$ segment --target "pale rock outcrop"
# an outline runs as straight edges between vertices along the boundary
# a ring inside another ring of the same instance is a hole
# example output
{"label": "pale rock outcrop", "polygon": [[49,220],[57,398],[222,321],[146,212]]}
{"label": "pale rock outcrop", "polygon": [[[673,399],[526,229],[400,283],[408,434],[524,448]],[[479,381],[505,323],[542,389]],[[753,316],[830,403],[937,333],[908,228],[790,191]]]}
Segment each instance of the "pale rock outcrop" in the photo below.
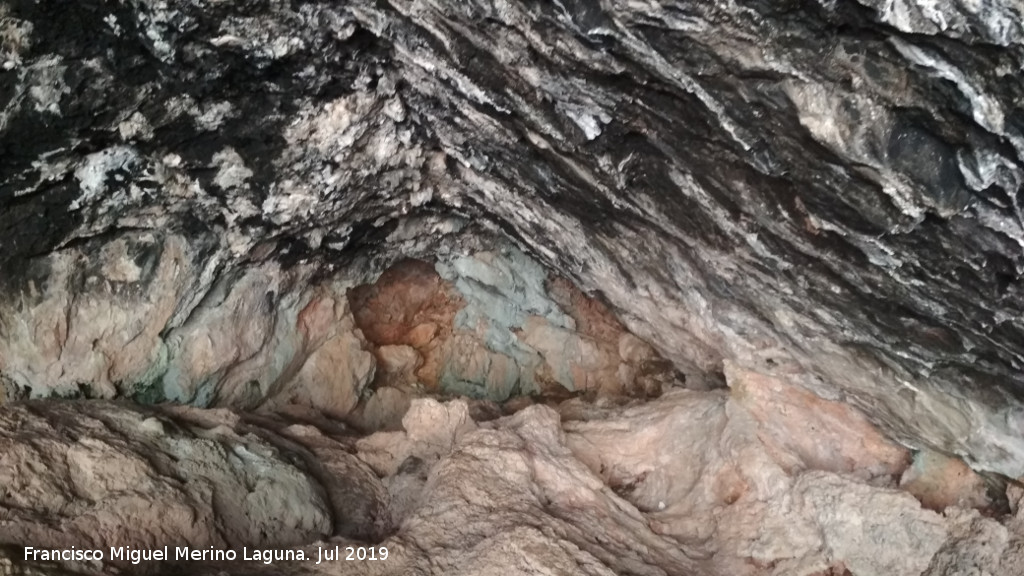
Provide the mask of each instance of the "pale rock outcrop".
{"label": "pale rock outcrop", "polygon": [[411,410],[402,418],[403,431],[380,432],[359,440],[356,445],[360,457],[381,476],[393,476],[406,459],[412,457],[433,462],[450,453],[461,436],[477,427],[475,422],[470,418],[469,409],[465,402],[453,402],[442,404],[432,399],[418,399],[413,401]]}
{"label": "pale rock outcrop", "polygon": [[[467,402],[414,399],[399,431],[379,432],[358,440],[327,433],[337,424],[311,416],[305,424],[274,416],[240,416],[228,411],[182,408],[147,410],[100,402],[29,404],[2,408],[7,485],[33,488],[6,494],[2,543],[18,545],[38,536],[58,545],[79,537],[98,547],[173,537],[258,545],[295,544],[315,559],[319,546],[385,546],[389,552],[388,561],[274,563],[189,563],[178,567],[192,574],[388,575],[519,574],[734,576],[942,576],[1016,573],[1024,559],[1024,526],[1015,485],[1007,493],[1016,515],[989,516],[952,505],[941,514],[925,509],[913,495],[895,486],[908,463],[908,452],[874,435],[861,416],[841,406],[830,406],[763,376],[730,369],[731,391],[674,390],[646,403],[568,401],[557,410],[538,404],[489,422],[473,422]],[[864,436],[822,434],[821,441],[842,458],[825,459],[802,443],[778,442],[780,429],[798,430],[816,414],[839,429],[859,430]],[[81,574],[111,573],[111,567],[62,565]],[[89,514],[66,516],[55,530],[50,509]],[[20,570],[26,564],[7,550],[0,552]],[[155,508],[149,490],[167,491]],[[147,564],[141,570],[172,570],[171,565]],[[184,471],[202,482],[175,480]],[[50,471],[40,473],[37,461],[52,463]],[[34,426],[30,435],[18,433],[19,426]],[[784,421],[768,427],[761,417]],[[74,434],[57,434],[58,423]]]}
{"label": "pale rock outcrop", "polygon": [[190,245],[184,238],[153,231],[126,235],[91,252],[88,246],[67,248],[43,259],[24,277],[22,289],[0,301],[0,368],[13,396],[86,396],[111,398],[119,394],[130,395],[147,386],[167,362],[167,351],[161,334],[165,327],[182,314],[189,298],[196,292],[202,271],[194,268],[194,253],[203,247]]}
{"label": "pale rock outcrop", "polygon": [[223,270],[216,259],[198,266],[207,245],[172,234],[138,231],[101,246],[98,259],[89,258],[88,244],[59,251],[37,262],[39,282],[30,273],[17,293],[0,300],[0,372],[8,397],[130,397],[147,404],[167,400],[201,406],[276,407],[292,403],[314,406],[334,415],[343,415],[355,407],[362,389],[373,379],[375,362],[348,309],[344,286],[331,279],[303,288],[312,271],[308,268],[285,269],[270,261],[241,270]]}
{"label": "pale rock outcrop", "polygon": [[753,372],[727,363],[725,373],[731,393],[730,402],[739,417],[753,419],[758,440],[763,444],[774,462],[791,475],[809,469],[825,470],[852,476],[866,482],[892,487],[908,465],[910,457],[906,449],[893,443],[878,431],[859,411],[844,403],[825,400],[780,378]]}
{"label": "pale rock outcrop", "polygon": [[66,402],[49,401],[5,406],[0,414],[0,518],[0,543],[39,548],[99,548],[118,546],[151,549],[174,544],[193,547],[274,546],[297,545],[334,532],[334,512],[328,494],[302,464],[295,463],[273,443],[249,432],[232,413],[203,413],[211,428],[190,424],[187,417],[173,417],[157,411],[98,401]]}
{"label": "pale rock outcrop", "polygon": [[175,353],[160,383],[167,397],[172,400],[197,404],[253,408],[263,405],[270,409],[283,404],[298,403],[316,407],[328,413],[341,416],[355,406],[362,388],[372,379],[375,364],[355,326],[342,291],[326,284],[293,293],[289,288],[302,279],[285,275],[272,265],[252,270],[230,285],[230,291],[222,295],[215,290],[184,325],[169,332],[168,340]]}
{"label": "pale rock outcrop", "polygon": [[675,542],[652,531],[643,513],[619,498],[569,450],[562,440],[557,412],[537,405],[462,437],[455,450],[433,469],[424,489],[423,504],[403,523],[402,537],[424,550],[449,550],[449,553],[428,558],[435,573],[485,573],[528,574],[538,568],[551,571],[564,570],[577,574],[658,573],[699,574],[698,563]]}
{"label": "pale rock outcrop", "polygon": [[402,431],[380,432],[357,441],[358,457],[384,478],[391,502],[391,520],[396,527],[401,526],[407,516],[420,506],[425,482],[430,471],[443,457],[449,455],[460,438],[477,427],[471,418],[468,407],[463,401],[443,404],[427,399],[416,399],[402,417]]}
{"label": "pale rock outcrop", "polygon": [[688,545],[708,559],[712,574],[748,575],[814,575],[841,568],[858,575],[921,575],[946,541],[950,530],[944,517],[924,509],[911,493],[896,490],[900,476],[910,464],[909,452],[882,437],[860,414],[843,404],[825,401],[776,379],[731,368],[726,370],[731,392],[671,392],[655,402],[623,409],[603,409],[573,402],[564,407],[566,441],[575,454],[619,494],[649,516],[652,529]]}
{"label": "pale rock outcrop", "polygon": [[[625,407],[595,406],[571,400],[558,412],[543,406],[531,406],[509,417],[467,428],[463,403],[414,402],[406,422],[416,432],[372,435],[362,446],[388,445],[407,458],[405,466],[388,465],[392,487],[412,488],[417,496],[405,502],[397,533],[383,543],[395,554],[393,563],[321,568],[294,567],[299,574],[640,574],[797,576],[848,575],[856,576],[1010,574],[1023,559],[1021,520],[985,518],[975,511],[951,507],[944,516],[923,508],[911,494],[894,488],[900,470],[907,466],[907,452],[876,437],[862,447],[859,438],[832,436],[824,442],[848,457],[825,463],[799,445],[773,445],[755,415],[771,415],[797,424],[811,413],[831,409],[817,401],[802,403],[803,393],[773,382],[769,389],[788,398],[784,415],[770,393],[736,401],[728,392],[673,391],[649,403]],[[838,406],[828,416],[836,425],[871,433],[861,417]],[[433,443],[413,440],[427,424],[437,432]],[[732,373],[754,387],[761,381],[756,375]],[[438,446],[450,446],[450,452],[437,459]],[[361,453],[373,458],[377,448]]]}

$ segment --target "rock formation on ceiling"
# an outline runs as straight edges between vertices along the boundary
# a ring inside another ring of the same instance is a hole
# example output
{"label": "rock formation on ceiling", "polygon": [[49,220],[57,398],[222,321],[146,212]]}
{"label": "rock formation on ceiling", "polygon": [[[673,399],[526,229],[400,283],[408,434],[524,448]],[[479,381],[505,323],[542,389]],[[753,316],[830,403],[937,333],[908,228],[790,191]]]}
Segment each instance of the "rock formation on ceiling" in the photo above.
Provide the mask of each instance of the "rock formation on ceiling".
{"label": "rock formation on ceiling", "polygon": [[[360,573],[486,573],[487,569],[604,574],[949,574],[1021,571],[1017,479],[1024,477],[1024,60],[1024,6],[1015,0],[867,0],[675,2],[648,0],[350,0],[0,0],[0,384],[4,391],[0,544],[30,545],[28,540],[145,546],[167,537],[199,546],[293,546],[324,537],[393,543],[394,563],[342,568]],[[121,534],[115,526],[166,491],[163,532]],[[416,439],[438,408],[465,413],[445,440]],[[239,517],[264,514],[275,525],[256,534]],[[123,463],[130,484],[98,464],[108,457]],[[374,460],[373,452],[413,457],[411,466]],[[231,495],[258,487],[279,502]],[[797,410],[773,409],[766,388]],[[301,500],[286,519],[275,506]],[[276,470],[266,487],[255,470]],[[73,524],[85,508],[92,524]]]}

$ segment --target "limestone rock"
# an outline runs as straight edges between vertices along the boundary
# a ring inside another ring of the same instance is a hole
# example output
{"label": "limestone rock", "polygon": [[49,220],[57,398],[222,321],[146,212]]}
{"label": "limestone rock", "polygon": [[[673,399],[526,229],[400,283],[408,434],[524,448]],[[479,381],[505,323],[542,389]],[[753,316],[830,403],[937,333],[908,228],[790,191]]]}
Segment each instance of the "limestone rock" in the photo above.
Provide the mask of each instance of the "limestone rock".
{"label": "limestone rock", "polygon": [[367,400],[347,416],[346,420],[354,424],[358,429],[369,432],[384,431],[396,431],[401,429],[403,419],[410,407],[413,396],[405,389],[383,386],[375,389]]}
{"label": "limestone rock", "polygon": [[414,457],[432,464],[451,451],[458,438],[476,427],[465,402],[458,401],[444,404],[428,399],[416,399],[402,419],[403,431],[375,433],[360,440],[357,444],[360,457],[381,476],[393,476],[408,458]]}
{"label": "limestone rock", "polygon": [[[650,517],[651,528],[711,557],[712,574],[817,574],[840,563],[855,574],[921,574],[947,535],[940,517],[924,509],[912,495],[893,490],[895,479],[909,463],[906,451],[886,441],[857,414],[776,382],[772,390],[757,396],[755,375],[745,375],[750,396],[735,388],[731,397],[721,393],[670,392],[656,402],[620,410],[565,406],[567,441],[573,452],[621,496]],[[831,434],[830,430],[857,429],[861,434]],[[815,421],[829,427],[812,437]],[[764,418],[785,401],[785,411]],[[870,542],[886,542],[886,550],[876,550]]]}
{"label": "limestone rock", "polygon": [[414,347],[402,345],[383,345],[376,349],[377,364],[380,375],[377,379],[378,384],[388,386],[409,386],[417,383],[415,373],[422,364],[423,360]]}
{"label": "limestone rock", "polygon": [[1024,549],[1019,532],[1014,533],[995,520],[982,517],[978,512],[955,509],[946,514],[950,537],[940,550],[934,556],[923,576],[950,576],[964,574],[1012,574],[1024,569]]}
{"label": "limestone rock", "polygon": [[247,433],[238,423],[214,416],[216,428],[193,427],[186,419],[171,418],[157,411],[99,402],[46,402],[4,407],[0,420],[0,473],[4,488],[1,504],[0,542],[40,548],[99,548],[118,546],[152,549],[175,544],[194,547],[275,546],[297,545],[334,532],[334,512],[324,488],[274,444]]}
{"label": "limestone rock", "polygon": [[373,378],[374,360],[356,329],[345,298],[330,281],[301,292],[296,286],[309,277],[309,269],[284,270],[271,263],[239,272],[216,273],[217,261],[201,265],[204,242],[158,233],[136,233],[102,246],[102,258],[83,267],[87,260],[82,247],[55,254],[38,264],[46,270],[47,280],[37,285],[29,277],[27,290],[15,299],[0,303],[0,369],[10,397],[75,397],[98,398],[131,397],[147,404],[167,400],[205,406],[252,408],[264,404],[305,403],[342,416],[354,407],[362,388]]}
{"label": "limestone rock", "polygon": [[[395,556],[387,563],[167,567],[185,573],[474,574],[900,575],[1022,572],[1021,480],[1024,476],[1024,73],[1024,8],[1019,0],[910,0],[701,2],[458,0],[243,1],[153,0],[75,2],[0,0],[0,442],[0,571],[116,573],[116,566],[23,565],[10,550],[30,538],[56,545],[192,539],[203,544],[387,542]],[[343,418],[383,430],[357,441]],[[998,487],[1008,483],[1007,514]]]}
{"label": "limestone rock", "polygon": [[[910,457],[908,451],[883,436],[861,413],[844,403],[827,401],[782,379],[751,372],[727,364],[725,372],[733,403],[740,407],[756,421],[758,438],[770,452],[776,463],[791,473],[806,469],[828,470],[854,476],[866,481],[892,486],[908,468]],[[939,484],[946,485],[945,478]]]}
{"label": "limestone rock", "polygon": [[437,263],[438,274],[419,261],[406,260],[385,271],[375,283],[356,287],[350,293],[357,324],[374,345],[379,367],[375,386],[406,387],[422,381],[428,389],[474,398],[504,401],[517,394],[549,394],[564,390],[610,395],[658,395],[664,379],[673,377],[654,349],[625,330],[611,311],[562,280],[548,281],[548,276],[534,259],[507,244],[501,253],[482,252]]}
{"label": "limestone rock", "polygon": [[[215,282],[267,274],[269,262],[363,285],[402,257],[441,261],[443,274],[466,296],[465,324],[478,303],[510,327],[535,314],[564,329],[577,320],[542,290],[548,270],[602,299],[632,333],[651,344],[693,388],[717,388],[724,361],[761,371],[768,361],[802,366],[805,387],[827,399],[844,397],[908,446],[966,457],[973,467],[1016,477],[1024,475],[1024,405],[1020,358],[1024,226],[1015,200],[1024,180],[1024,130],[1021,119],[1022,9],[1016,0],[769,3],[562,2],[551,3],[420,0],[282,3],[163,1],[68,3],[0,2],[0,276],[4,327],[0,366],[8,396],[156,394],[153,377],[179,353],[165,335],[179,329]],[[204,404],[211,380],[232,379],[224,398],[248,407],[267,389],[290,364],[280,319],[256,314],[250,324],[220,323],[238,342],[202,344],[209,334],[183,330],[209,374],[178,363],[166,393]],[[177,260],[156,241],[151,252],[121,248],[151,235],[182,238],[192,249]],[[307,275],[273,289],[272,307],[303,306]],[[245,357],[264,336],[285,346],[232,372],[218,355]],[[540,367],[507,339],[486,342],[532,374]],[[422,381],[435,386],[443,364],[425,355]],[[259,299],[210,297],[255,313]],[[532,265],[503,245],[511,239]]]}
{"label": "limestone rock", "polygon": [[110,244],[83,246],[54,254],[37,264],[33,274],[25,276],[26,291],[0,304],[0,369],[17,392],[30,397],[69,396],[113,397],[119,394],[131,394],[149,385],[169,360],[162,333],[196,290],[201,270],[193,269],[194,251],[203,250],[180,237],[151,231],[125,235]]}
{"label": "limestone rock", "polygon": [[991,506],[992,502],[988,495],[989,488],[984,479],[960,460],[923,450],[914,455],[913,465],[907,468],[900,480],[900,487],[914,494],[925,507],[940,512],[951,506],[969,509],[983,509]]}
{"label": "limestone rock", "polygon": [[[389,561],[374,563],[188,563],[189,573],[288,574],[533,574],[545,572],[602,576],[621,573],[708,576],[811,576],[829,574],[934,576],[970,573],[1013,574],[1024,558],[1024,522],[1017,516],[991,517],[953,505],[941,515],[922,507],[911,493],[885,485],[857,469],[882,470],[897,451],[835,446],[841,454],[856,454],[857,470],[823,469],[837,464],[807,453],[800,443],[777,443],[753,414],[767,414],[778,405],[772,396],[737,398],[735,392],[675,390],[655,400],[624,405],[570,401],[557,410],[537,404],[495,420],[476,424],[465,401],[415,400],[403,420],[404,431],[379,432],[358,440],[331,437],[328,422],[299,423],[280,416],[256,416],[191,408],[142,409],[100,402],[22,404],[3,408],[5,486],[18,488],[4,493],[3,542],[19,544],[35,539],[56,546],[74,539],[98,546],[179,538],[193,544],[296,545],[314,559],[322,546],[379,544],[389,549]],[[776,384],[794,419],[824,407],[798,403]],[[67,563],[54,567],[90,574],[110,574],[110,567]],[[14,569],[28,574],[44,567],[6,554]],[[863,426],[858,415],[836,411],[837,426]]]}

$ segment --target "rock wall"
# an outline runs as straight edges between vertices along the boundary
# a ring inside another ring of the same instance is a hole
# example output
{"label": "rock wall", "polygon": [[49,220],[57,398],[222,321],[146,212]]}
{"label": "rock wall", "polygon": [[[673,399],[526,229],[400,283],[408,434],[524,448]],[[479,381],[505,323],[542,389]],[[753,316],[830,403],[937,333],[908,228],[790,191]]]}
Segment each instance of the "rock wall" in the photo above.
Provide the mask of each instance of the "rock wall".
{"label": "rock wall", "polygon": [[629,333],[605,307],[560,278],[553,278],[537,263],[507,243],[497,251],[450,257],[434,265],[418,260],[401,261],[385,270],[374,283],[354,286],[341,274],[318,276],[312,266],[283,267],[272,261],[203,275],[200,249],[181,236],[140,233],[103,245],[100,261],[88,261],[88,247],[63,251],[39,263],[49,269],[45,282],[29,277],[27,290],[4,308],[0,325],[0,369],[10,398],[130,398],[145,404],[165,402],[275,412],[304,407],[343,419],[359,406],[355,419],[370,429],[397,425],[412,397],[428,392],[503,402],[517,396],[578,392],[604,396],[658,396],[662,386],[681,384],[651,346]]}
{"label": "rock wall", "polygon": [[552,277],[527,255],[506,244],[496,251],[485,251],[441,261],[434,265],[415,260],[400,262],[384,272],[376,282],[355,287],[348,293],[357,325],[372,345],[378,368],[373,384],[375,391],[354,417],[364,429],[396,428],[411,398],[428,393],[466,397],[503,403],[523,396],[554,397],[574,393],[597,397],[657,397],[664,387],[687,385],[650,345],[628,332],[602,303],[586,296],[564,279]]}
{"label": "rock wall", "polygon": [[[32,325],[6,331],[0,361],[8,387],[53,388],[66,396],[87,385],[103,396],[150,379],[141,367],[163,354],[153,333],[139,333],[139,313],[187,314],[203,287],[259,271],[268,258],[288,269],[301,263],[329,274],[359,261],[353,284],[366,282],[400,256],[448,255],[452,266],[495,236],[509,237],[534,259],[591,293],[599,291],[632,333],[654,344],[692,384],[717,385],[726,360],[756,371],[798,365],[804,387],[828,399],[846,398],[905,444],[965,456],[973,466],[1016,476],[1024,475],[1024,406],[1021,402],[1022,221],[1017,199],[1024,177],[1021,7],[1013,1],[743,3],[522,2],[394,0],[388,2],[154,1],[58,3],[5,0],[0,5],[0,259],[5,307],[75,277],[108,278],[112,287],[133,286],[134,267],[89,272],[107,253],[147,235],[178,235],[202,255],[160,285],[171,292],[127,297],[111,311],[109,335],[72,331],[69,352],[90,359],[73,367],[32,360],[45,338]],[[94,286],[75,284],[80,303],[53,304],[47,333],[67,306],[74,318],[107,313],[83,308]],[[266,360],[273,381],[286,372],[291,352],[279,350]],[[186,372],[170,394],[186,399],[204,375]],[[297,287],[274,296],[294,307],[307,296]],[[505,391],[511,380],[496,376],[492,385]],[[130,346],[133,359],[109,360]]]}
{"label": "rock wall", "polygon": [[169,401],[205,406],[231,406],[245,408],[299,401],[342,416],[354,406],[363,387],[373,378],[374,360],[354,325],[343,288],[329,282],[306,286],[311,269],[287,269],[272,262],[215,275],[203,268],[202,249],[181,236],[142,232],[103,245],[98,259],[91,259],[90,245],[61,252],[38,262],[37,275],[26,277],[27,289],[3,302],[0,323],[0,367],[9,397],[131,397],[146,403]]}
{"label": "rock wall", "polygon": [[[330,420],[304,420],[190,408],[142,408],[102,401],[33,401],[0,411],[0,462],[5,488],[0,494],[0,538],[7,545],[87,546],[209,545],[258,548],[298,547],[310,560],[299,562],[162,562],[47,565],[1,550],[0,572],[110,574],[117,568],[137,573],[330,574],[635,574],[820,576],[824,575],[949,576],[973,573],[1016,574],[1024,567],[1024,522],[1021,489],[1011,483],[1003,496],[1011,507],[994,507],[984,492],[971,495],[981,507],[948,501],[941,514],[925,508],[918,499],[935,495],[899,484],[911,466],[911,453],[883,437],[865,418],[843,404],[830,403],[772,377],[729,368],[730,391],[673,390],[654,400],[623,405],[568,400],[555,408],[537,405],[486,423],[473,420],[468,402],[414,399],[399,431],[383,431],[356,440]],[[385,545],[388,560],[314,564],[321,547]],[[922,466],[915,457],[916,476],[942,485],[941,467]]]}
{"label": "rock wall", "polygon": [[133,567],[128,561],[111,561],[110,546],[152,550],[175,544],[201,549],[286,547],[300,545],[335,533],[374,539],[389,530],[386,494],[371,470],[314,428],[254,426],[232,412],[185,409],[160,411],[104,402],[31,402],[4,409],[0,429],[0,473],[5,487],[0,505],[4,519],[0,541],[42,549],[103,549],[107,563],[65,562],[67,569],[90,573],[112,568],[140,568],[144,574],[163,570],[159,563]]}
{"label": "rock wall", "polygon": [[[866,0],[677,2],[464,0],[124,0],[0,0],[0,381],[6,401],[0,412],[0,545],[190,539],[215,545],[310,545],[313,541],[389,543],[393,563],[288,568],[289,572],[399,573],[776,574],[1023,574],[1019,479],[1024,477],[1024,214],[1024,10],[1018,0]],[[116,566],[26,566],[3,547],[0,571],[115,572]],[[206,565],[182,570],[270,573],[279,567]],[[117,531],[128,515],[141,519],[138,532]],[[340,419],[372,435],[356,443]],[[447,404],[417,396],[470,396]]]}

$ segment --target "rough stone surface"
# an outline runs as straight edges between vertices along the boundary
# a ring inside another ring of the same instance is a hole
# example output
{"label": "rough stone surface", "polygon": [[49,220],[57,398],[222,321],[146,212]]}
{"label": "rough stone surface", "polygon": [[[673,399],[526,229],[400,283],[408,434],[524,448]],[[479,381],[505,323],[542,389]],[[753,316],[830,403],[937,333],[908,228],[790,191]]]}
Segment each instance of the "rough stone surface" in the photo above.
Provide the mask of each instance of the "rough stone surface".
{"label": "rough stone surface", "polygon": [[[830,440],[857,465],[851,474],[846,462],[823,461],[796,444],[775,445],[760,418],[779,407],[776,398],[745,396],[735,388],[730,391],[673,390],[656,400],[619,406],[607,400],[592,405],[575,398],[556,409],[537,404],[489,422],[474,422],[466,401],[413,400],[399,431],[379,432],[358,440],[334,436],[329,420],[301,422],[278,416],[244,416],[229,411],[188,408],[143,409],[99,401],[29,403],[0,409],[4,486],[0,542],[10,546],[29,543],[144,546],[162,538],[199,545],[297,546],[315,559],[320,546],[378,544],[389,548],[389,560],[380,562],[188,563],[179,567],[193,574],[436,574],[522,574],[756,576],[1014,574],[1024,563],[1024,522],[1015,485],[1007,493],[1016,513],[992,517],[953,504],[941,516],[898,487],[892,473],[907,465],[905,452],[880,440],[859,447],[860,438],[849,436]],[[841,406],[829,407],[776,383],[773,388],[789,400],[787,413],[771,417],[798,424],[817,411],[829,410],[836,426],[861,427],[865,420]],[[27,574],[47,566],[25,561],[5,549],[2,573]],[[56,566],[74,574],[109,574],[118,566],[65,563]],[[151,573],[175,573],[173,564],[147,563],[133,568]]]}
{"label": "rough stone surface", "polygon": [[[1018,1],[740,3],[580,2],[547,3],[431,0],[344,3],[255,1],[5,2],[0,2],[0,234],[5,310],[50,293],[44,326],[13,327],[6,312],[0,365],[5,383],[69,395],[84,386],[105,397],[146,377],[145,364],[162,353],[157,322],[139,322],[140,315],[182,314],[213,284],[267,258],[330,270],[350,266],[360,282],[400,257],[440,254],[468,280],[492,273],[463,259],[501,234],[587,292],[600,291],[632,333],[652,343],[695,385],[718,385],[724,359],[759,371],[770,361],[803,366],[806,387],[827,398],[846,398],[907,445],[965,457],[973,466],[1016,476],[1024,474],[1021,326],[1024,229],[1017,199],[1024,177],[1022,10]],[[97,266],[106,253],[148,235],[176,234],[201,248],[168,269],[175,247],[161,242],[135,264]],[[72,321],[66,350],[76,366],[36,362],[34,346],[63,346],[59,317]],[[500,365],[488,370],[494,386],[505,387]],[[124,347],[133,348],[132,359],[105,359]],[[59,285],[73,278],[73,296],[60,296]],[[116,299],[88,296],[116,289]]]}
{"label": "rough stone surface", "polygon": [[[747,371],[728,365],[725,372],[734,404],[744,409],[757,423],[757,436],[777,464],[791,474],[806,469],[828,470],[854,476],[865,481],[893,485],[908,468],[910,457],[905,449],[895,445],[878,432],[858,411],[843,403],[826,401],[805,390],[793,386],[785,380]],[[935,478],[934,469],[919,473],[920,478]]]}
{"label": "rough stone surface", "polygon": [[480,252],[437,263],[435,272],[427,263],[413,260],[401,262],[385,271],[375,283],[356,287],[349,293],[357,325],[374,345],[378,368],[375,385],[413,389],[419,384],[429,390],[502,402],[516,395],[586,392],[606,396],[657,396],[663,387],[681,383],[652,347],[626,330],[607,307],[583,294],[564,279],[552,278],[536,261],[507,244],[501,252]]}
{"label": "rough stone surface", "polygon": [[11,398],[81,397],[92,398],[129,397],[143,403],[170,401],[205,406],[260,407],[273,408],[296,403],[316,407],[331,414],[344,415],[355,406],[361,391],[373,378],[375,362],[349,311],[345,285],[336,278],[308,285],[313,272],[307,267],[283,268],[273,261],[219,276],[212,273],[216,262],[203,263],[204,246],[179,236],[142,231],[103,245],[99,259],[89,258],[91,244],[50,255],[36,263],[49,272],[27,277],[28,291],[0,303],[0,367]]}
{"label": "rough stone surface", "polygon": [[912,465],[903,474],[900,480],[900,487],[912,493],[928,508],[940,512],[951,506],[982,509],[993,505],[989,493],[989,487],[983,478],[977,474],[960,460],[927,451],[915,454]]}
{"label": "rough stone surface", "polygon": [[44,548],[90,549],[112,545],[151,549],[176,544],[195,547],[284,546],[300,544],[334,532],[335,510],[329,495],[302,465],[293,464],[274,443],[249,433],[232,414],[209,415],[218,423],[213,429],[191,425],[186,418],[172,418],[158,412],[99,402],[47,402],[5,407],[0,420],[0,478],[4,487],[0,504],[0,542]]}
{"label": "rough stone surface", "polygon": [[[1021,572],[1020,478],[1024,477],[1024,213],[1024,8],[1018,0],[667,1],[323,0],[0,0],[0,432],[4,546],[35,538],[211,538],[219,542],[388,542],[393,563],[287,568],[297,573],[462,574],[1011,574]],[[0,571],[111,571],[87,566],[23,566],[2,547]],[[198,566],[191,570],[272,573],[276,566]],[[251,488],[277,482],[288,495],[273,499]],[[369,436],[355,442],[337,422],[342,416]],[[472,402],[437,403],[422,394],[474,397]],[[192,407],[131,408],[108,399]],[[135,533],[121,525],[129,515],[142,520]],[[71,405],[54,398],[106,398]]]}
{"label": "rough stone surface", "polygon": [[25,275],[26,290],[4,302],[0,314],[0,369],[16,393],[35,397],[88,395],[98,397],[114,397],[119,391],[129,395],[149,385],[170,360],[162,331],[182,314],[178,308],[194,294],[201,272],[192,268],[202,247],[193,248],[184,238],[151,232],[126,235],[110,243],[81,247],[56,254],[38,263],[39,268]]}

